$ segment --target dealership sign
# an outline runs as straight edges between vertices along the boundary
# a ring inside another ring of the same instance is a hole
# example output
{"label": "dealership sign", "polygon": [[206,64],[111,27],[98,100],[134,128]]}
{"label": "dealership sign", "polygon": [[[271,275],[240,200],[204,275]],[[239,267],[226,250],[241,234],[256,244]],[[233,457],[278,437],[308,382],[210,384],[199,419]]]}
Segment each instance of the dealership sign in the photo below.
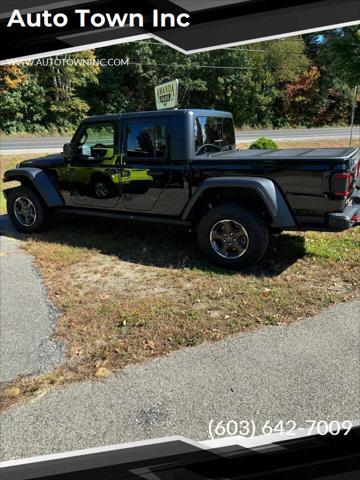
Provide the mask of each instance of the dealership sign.
{"label": "dealership sign", "polygon": [[169,109],[176,108],[178,104],[178,98],[179,82],[177,78],[176,80],[170,81],[162,84],[155,87],[155,91],[156,107],[158,110],[165,109]]}

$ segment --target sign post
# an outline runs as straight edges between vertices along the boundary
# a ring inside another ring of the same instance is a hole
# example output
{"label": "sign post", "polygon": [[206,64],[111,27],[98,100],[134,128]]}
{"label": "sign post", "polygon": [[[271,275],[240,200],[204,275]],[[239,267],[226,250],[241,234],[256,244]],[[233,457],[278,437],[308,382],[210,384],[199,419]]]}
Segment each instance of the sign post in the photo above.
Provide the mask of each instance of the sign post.
{"label": "sign post", "polygon": [[178,103],[179,80],[178,79],[171,81],[162,84],[155,87],[155,93],[156,107],[158,110],[165,109],[172,109],[177,107]]}

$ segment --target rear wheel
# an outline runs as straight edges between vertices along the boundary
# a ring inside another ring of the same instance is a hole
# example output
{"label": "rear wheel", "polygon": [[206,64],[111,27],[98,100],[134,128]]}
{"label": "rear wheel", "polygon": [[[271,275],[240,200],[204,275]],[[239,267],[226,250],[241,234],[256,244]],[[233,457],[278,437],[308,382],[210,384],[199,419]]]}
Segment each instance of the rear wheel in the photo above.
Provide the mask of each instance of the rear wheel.
{"label": "rear wheel", "polygon": [[21,186],[10,190],[7,195],[7,210],[9,218],[16,229],[21,232],[30,233],[37,232],[42,230],[49,226],[53,216],[52,211],[48,208],[40,197],[34,191],[29,188]]}
{"label": "rear wheel", "polygon": [[235,204],[222,204],[207,212],[198,225],[197,238],[200,249],[206,258],[212,262],[226,268],[235,269],[240,269],[251,266],[260,260],[264,255],[267,249],[269,240],[269,229],[264,219],[255,210]]}

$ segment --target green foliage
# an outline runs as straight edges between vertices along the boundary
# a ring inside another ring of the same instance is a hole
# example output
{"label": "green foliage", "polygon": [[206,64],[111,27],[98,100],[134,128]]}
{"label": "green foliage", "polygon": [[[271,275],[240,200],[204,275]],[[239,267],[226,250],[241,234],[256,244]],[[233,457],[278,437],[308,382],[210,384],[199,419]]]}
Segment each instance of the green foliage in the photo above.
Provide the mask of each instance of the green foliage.
{"label": "green foliage", "polygon": [[338,29],[328,32],[324,45],[324,49],[327,57],[330,61],[334,72],[338,78],[345,79],[349,86],[354,87],[360,84],[360,25],[354,26],[342,29]]}
{"label": "green foliage", "polygon": [[15,88],[23,83],[26,79],[26,74],[21,66],[13,65],[4,65],[0,67],[0,92],[5,92]]}
{"label": "green foliage", "polygon": [[[75,127],[81,119],[85,117],[89,110],[89,106],[85,99],[79,97],[79,89],[87,85],[96,83],[99,67],[90,63],[90,60],[95,59],[94,53],[90,51],[80,52],[65,56],[75,62],[71,64],[64,63],[59,66],[53,61],[44,66],[39,64],[25,65],[21,71],[21,80],[13,88],[5,88],[1,95],[0,104],[0,130],[6,133],[14,133],[20,131],[36,133],[54,130],[60,131]],[[84,62],[79,65],[75,64],[76,59],[86,59],[89,63]]]}
{"label": "green foliage", "polygon": [[1,130],[6,133],[14,133],[18,131],[25,131],[33,133],[37,133],[45,129],[43,122],[47,114],[47,106],[45,100],[45,90],[38,82],[37,76],[28,75],[26,81],[16,88],[12,90],[7,90],[1,94],[0,108]]}
{"label": "green foliage", "polygon": [[276,150],[278,149],[278,145],[272,139],[264,137],[260,137],[260,138],[251,144],[249,148],[251,150]]}
{"label": "green foliage", "polygon": [[[263,127],[303,126],[345,124],[349,122],[355,85],[360,83],[360,49],[359,27],[355,26],[302,37],[298,36],[255,44],[189,55],[185,55],[163,44],[152,41],[145,41],[119,45],[67,55],[73,62],[59,66],[51,62],[46,66],[36,64],[13,68],[0,67],[0,130],[9,133],[20,131],[34,132],[55,130],[62,131],[74,129],[81,119],[88,115],[116,113],[154,109],[154,87],[164,80],[176,78],[180,80],[180,108],[204,108],[228,110],[233,113],[236,126]],[[107,59],[129,59],[129,65],[107,66]],[[101,66],[93,62],[102,59]],[[359,108],[356,120],[360,121]],[[86,61],[79,64],[80,58]]]}
{"label": "green foliage", "polygon": [[[349,124],[352,105],[354,98],[354,87],[360,84],[360,26],[351,26],[346,28],[331,30],[321,35],[317,34],[304,35],[307,55],[312,64],[316,66],[319,73],[317,80],[314,85],[313,91],[309,95],[309,107],[306,113],[309,119],[313,118],[312,125]],[[356,123],[360,123],[360,98],[357,98]],[[309,127],[309,121],[301,122]]]}

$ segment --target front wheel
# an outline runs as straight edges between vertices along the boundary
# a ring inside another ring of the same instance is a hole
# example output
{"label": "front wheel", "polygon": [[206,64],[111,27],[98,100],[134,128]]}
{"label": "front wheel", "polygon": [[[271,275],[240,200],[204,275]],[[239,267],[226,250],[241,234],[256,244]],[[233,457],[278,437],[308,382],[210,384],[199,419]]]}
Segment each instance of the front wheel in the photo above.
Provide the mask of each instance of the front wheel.
{"label": "front wheel", "polygon": [[269,229],[264,219],[255,211],[249,208],[234,204],[222,204],[207,212],[198,225],[197,236],[199,246],[201,251],[207,259],[216,264],[223,267],[233,269],[240,269],[251,266],[260,260],[264,255],[268,247],[269,239]]}
{"label": "front wheel", "polygon": [[35,192],[28,188],[22,186],[9,190],[7,197],[7,211],[11,222],[18,231],[26,233],[32,233],[40,231],[46,228],[50,223],[52,219],[52,211],[47,207],[43,201]]}

